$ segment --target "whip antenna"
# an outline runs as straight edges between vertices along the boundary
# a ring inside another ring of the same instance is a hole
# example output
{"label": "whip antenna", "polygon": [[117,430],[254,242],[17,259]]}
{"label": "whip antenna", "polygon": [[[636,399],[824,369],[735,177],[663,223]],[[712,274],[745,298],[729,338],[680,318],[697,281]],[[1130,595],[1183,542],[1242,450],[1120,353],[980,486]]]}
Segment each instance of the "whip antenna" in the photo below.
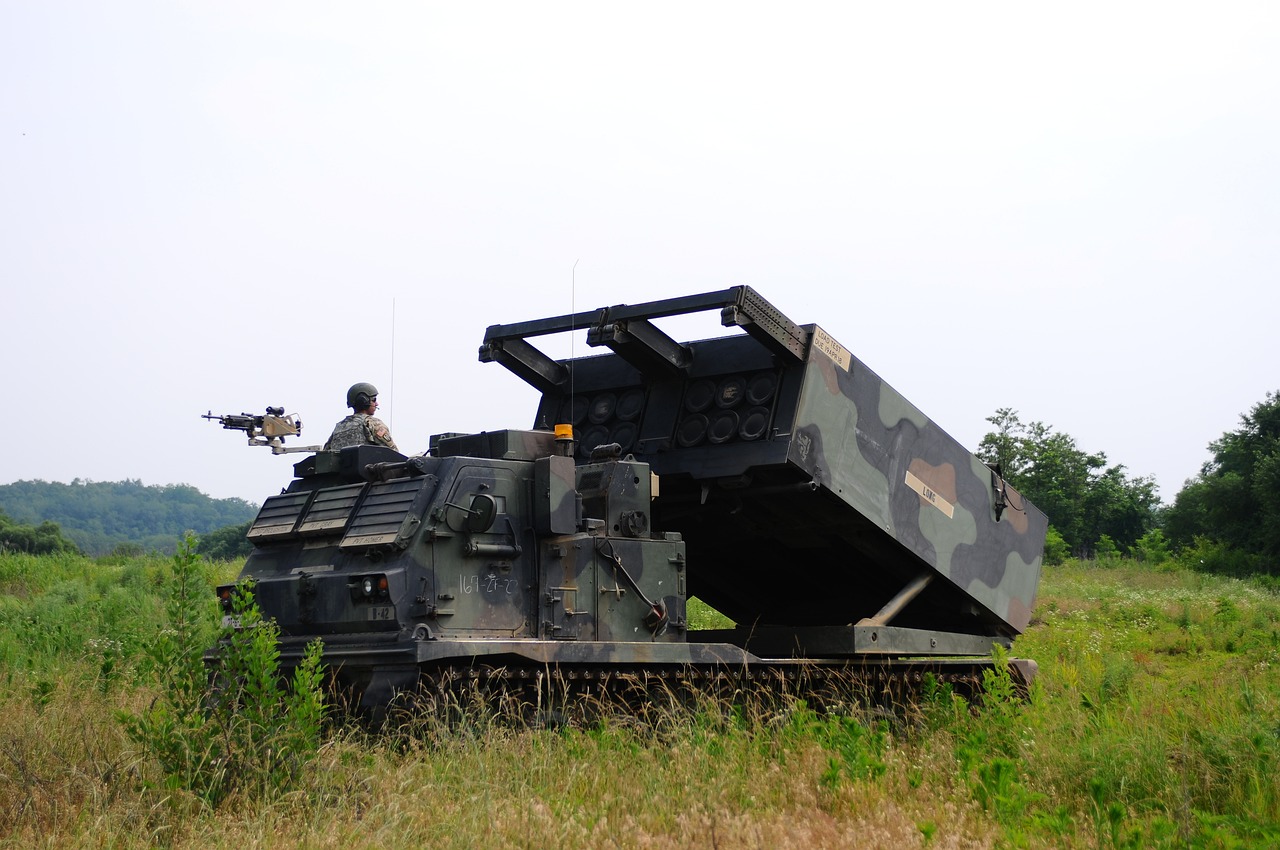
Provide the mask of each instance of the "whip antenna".
{"label": "whip antenna", "polygon": [[[576,267],[580,259],[576,259],[571,271],[571,306],[570,313],[571,317],[576,315]],[[572,414],[574,399],[575,370],[570,366],[570,384],[569,405],[570,417],[572,420]],[[572,361],[575,355],[575,348],[576,342],[575,337],[576,329],[571,318],[570,341],[570,360]]]}
{"label": "whip antenna", "polygon": [[388,420],[388,428],[394,428],[394,398],[395,344],[395,328],[396,322],[395,299],[393,296],[391,308],[391,338],[390,342],[391,346],[390,357],[390,386],[391,404],[389,405]]}

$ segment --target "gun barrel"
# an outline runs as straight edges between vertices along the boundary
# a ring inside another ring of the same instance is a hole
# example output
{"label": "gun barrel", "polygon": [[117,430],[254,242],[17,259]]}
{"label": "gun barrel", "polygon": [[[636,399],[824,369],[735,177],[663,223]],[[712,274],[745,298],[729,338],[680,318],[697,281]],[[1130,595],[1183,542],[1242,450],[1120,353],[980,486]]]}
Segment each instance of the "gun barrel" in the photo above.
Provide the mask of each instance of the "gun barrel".
{"label": "gun barrel", "polygon": [[215,415],[210,412],[200,417],[220,422],[224,429],[250,431],[262,424],[263,417],[248,414],[232,415]]}

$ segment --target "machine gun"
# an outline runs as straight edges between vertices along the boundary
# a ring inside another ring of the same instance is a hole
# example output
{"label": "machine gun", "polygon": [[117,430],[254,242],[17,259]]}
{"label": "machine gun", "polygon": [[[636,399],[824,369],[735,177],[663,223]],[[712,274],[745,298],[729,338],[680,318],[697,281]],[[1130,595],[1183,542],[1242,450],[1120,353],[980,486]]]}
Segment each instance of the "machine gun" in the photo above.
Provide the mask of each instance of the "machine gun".
{"label": "machine gun", "polygon": [[270,446],[273,454],[320,451],[322,447],[312,446],[284,448],[284,438],[288,436],[300,436],[302,431],[302,420],[295,414],[285,414],[283,407],[267,407],[265,415],[243,414],[216,415],[208,411],[202,418],[219,421],[224,429],[244,431],[248,434],[248,446]]}

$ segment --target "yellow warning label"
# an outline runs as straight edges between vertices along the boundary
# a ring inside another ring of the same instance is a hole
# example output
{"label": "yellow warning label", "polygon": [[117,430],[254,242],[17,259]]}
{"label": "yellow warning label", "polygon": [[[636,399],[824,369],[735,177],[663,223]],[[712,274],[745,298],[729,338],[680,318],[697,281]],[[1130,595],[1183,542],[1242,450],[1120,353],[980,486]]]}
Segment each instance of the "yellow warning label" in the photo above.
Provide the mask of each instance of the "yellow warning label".
{"label": "yellow warning label", "polygon": [[812,339],[812,345],[830,358],[845,371],[849,370],[851,363],[851,352],[819,327],[815,327]]}
{"label": "yellow warning label", "polygon": [[906,473],[905,484],[916,492],[927,502],[937,508],[949,518],[954,518],[954,505],[938,494],[924,482],[909,471]]}

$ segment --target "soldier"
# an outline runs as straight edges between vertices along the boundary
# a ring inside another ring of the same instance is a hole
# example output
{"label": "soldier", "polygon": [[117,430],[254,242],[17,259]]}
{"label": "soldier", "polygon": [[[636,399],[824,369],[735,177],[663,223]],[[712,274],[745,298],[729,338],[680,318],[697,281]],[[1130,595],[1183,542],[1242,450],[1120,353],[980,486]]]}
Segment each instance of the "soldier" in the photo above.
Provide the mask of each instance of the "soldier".
{"label": "soldier", "polygon": [[367,444],[384,446],[399,451],[385,423],[373,416],[378,406],[377,396],[379,391],[371,383],[361,382],[352,386],[347,392],[347,406],[353,409],[353,413],[337,423],[330,437],[324,446],[325,450],[337,450],[350,446]]}

